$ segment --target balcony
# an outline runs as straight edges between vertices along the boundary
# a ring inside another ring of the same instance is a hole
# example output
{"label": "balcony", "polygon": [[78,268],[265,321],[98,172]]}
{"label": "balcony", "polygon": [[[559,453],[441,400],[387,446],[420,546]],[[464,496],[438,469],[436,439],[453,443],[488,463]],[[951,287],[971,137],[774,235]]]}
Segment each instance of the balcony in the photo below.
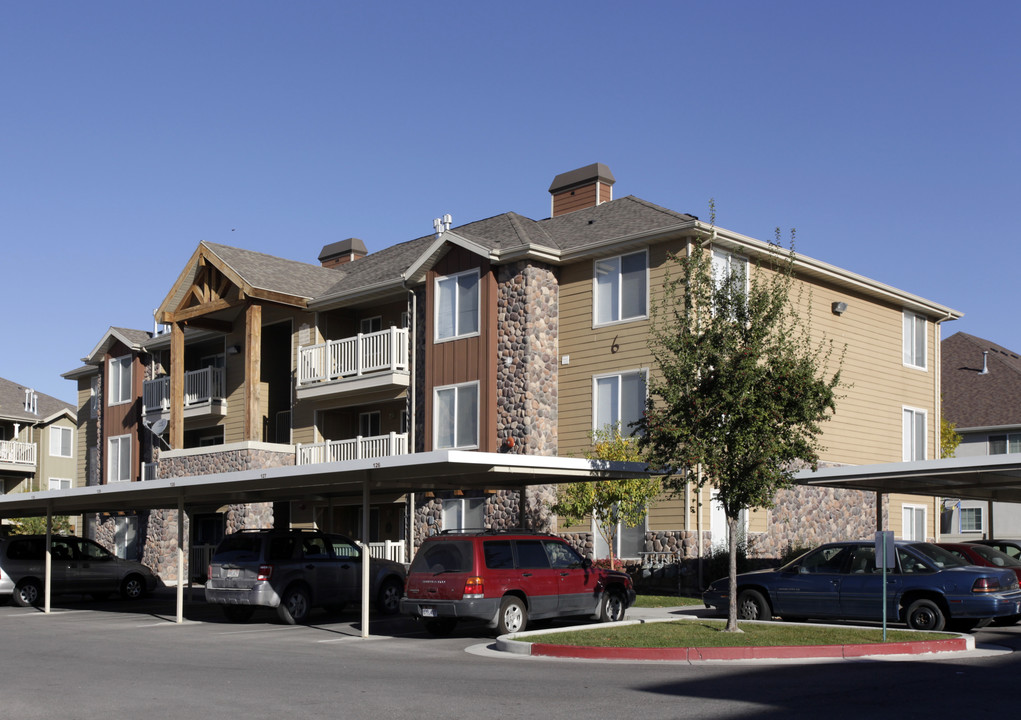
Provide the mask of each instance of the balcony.
{"label": "balcony", "polygon": [[408,437],[406,433],[392,433],[386,435],[367,437],[360,437],[344,440],[329,441],[318,443],[297,445],[296,464],[303,465],[403,455],[408,453]]}
{"label": "balcony", "polygon": [[35,473],[37,465],[37,446],[33,443],[27,443],[16,441],[0,441],[0,471],[22,473],[28,475]]}
{"label": "balcony", "polygon": [[[226,415],[225,376],[223,368],[210,367],[184,373],[184,418]],[[170,377],[163,377],[143,382],[143,411],[149,420],[159,417],[169,418],[170,410]]]}
{"label": "balcony", "polygon": [[386,330],[330,341],[315,345],[298,347],[297,390],[298,399],[333,396],[344,393],[405,388],[410,385],[408,329],[391,327]]}

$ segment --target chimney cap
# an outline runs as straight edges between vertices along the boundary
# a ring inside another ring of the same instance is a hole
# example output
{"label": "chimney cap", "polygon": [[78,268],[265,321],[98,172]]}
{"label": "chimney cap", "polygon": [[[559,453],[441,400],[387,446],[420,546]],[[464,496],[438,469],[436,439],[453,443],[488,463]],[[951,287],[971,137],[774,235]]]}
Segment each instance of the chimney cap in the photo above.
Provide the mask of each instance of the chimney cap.
{"label": "chimney cap", "polygon": [[318,257],[319,262],[323,262],[337,256],[353,254],[363,258],[367,253],[365,245],[361,239],[355,238],[349,238],[336,242],[332,243],[323,247]]}
{"label": "chimney cap", "polygon": [[616,181],[607,165],[600,163],[594,163],[584,167],[557,175],[554,179],[549,189],[550,194],[561,192],[576,187],[599,181],[612,186]]}

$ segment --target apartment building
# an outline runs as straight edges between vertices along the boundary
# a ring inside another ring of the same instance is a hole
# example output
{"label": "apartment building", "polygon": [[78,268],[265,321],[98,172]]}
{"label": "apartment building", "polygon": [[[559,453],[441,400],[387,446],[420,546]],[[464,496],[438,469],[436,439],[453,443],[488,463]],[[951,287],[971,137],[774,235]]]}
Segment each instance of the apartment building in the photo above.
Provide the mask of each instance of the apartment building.
{"label": "apartment building", "polygon": [[[647,345],[650,317],[673,253],[696,243],[711,247],[716,264],[742,264],[753,274],[768,244],[632,196],[613,199],[614,178],[607,166],[597,163],[553,178],[550,217],[536,221],[512,212],[456,226],[448,215],[435,220],[433,233],[369,254],[362,240],[351,238],[323,247],[315,265],[208,242],[200,243],[157,308],[153,333],[111,328],[79,369],[65,375],[78,382],[80,405],[96,408],[79,430],[82,473],[98,482],[123,482],[454,449],[501,453],[581,456],[593,429],[608,423],[626,424],[641,412],[648,375],[656,371]],[[803,312],[814,336],[846,347],[843,374],[849,384],[823,437],[825,464],[854,464],[930,458],[938,446],[940,324],[960,315],[944,306],[801,255],[795,265]],[[881,513],[885,527],[906,538],[935,536],[935,499],[889,495],[878,509],[874,493],[799,487],[780,493],[772,510],[748,509],[746,527],[754,553],[775,555],[783,546],[871,534]],[[533,526],[555,529],[597,557],[605,554],[590,524],[567,528],[547,511],[555,486],[532,486],[523,498],[506,489],[463,491],[454,477],[437,479],[446,490],[381,499],[374,504],[365,534],[371,541],[409,541],[444,528]],[[689,488],[652,506],[644,527],[623,530],[617,555],[634,558],[662,552],[693,558],[722,538],[723,526],[710,489]],[[223,532],[257,525],[321,525],[363,536],[358,509],[300,502],[253,505],[240,502],[192,513],[192,566],[205,567],[194,551],[212,544]],[[108,538],[133,521],[137,553],[155,567],[166,568],[168,510],[134,518],[92,518],[95,533]]]}

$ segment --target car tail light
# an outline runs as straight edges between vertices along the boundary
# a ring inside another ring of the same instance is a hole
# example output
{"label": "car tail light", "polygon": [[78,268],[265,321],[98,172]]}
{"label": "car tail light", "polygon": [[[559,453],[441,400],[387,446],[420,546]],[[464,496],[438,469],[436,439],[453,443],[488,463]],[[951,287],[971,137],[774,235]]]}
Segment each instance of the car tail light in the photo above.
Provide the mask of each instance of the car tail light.
{"label": "car tail light", "polygon": [[212,570],[212,566],[211,564],[207,566],[207,572],[206,577],[208,578],[212,578],[213,576]]}
{"label": "car tail light", "polygon": [[484,581],[482,577],[470,577],[466,579],[463,594],[463,598],[472,599],[479,599],[484,597]]}
{"label": "car tail light", "polygon": [[258,570],[257,581],[267,581],[271,578],[273,570],[273,565],[260,565]]}
{"label": "car tail light", "polygon": [[972,588],[972,592],[980,593],[999,592],[1000,590],[1000,584],[998,579],[994,577],[982,577],[975,581]]}

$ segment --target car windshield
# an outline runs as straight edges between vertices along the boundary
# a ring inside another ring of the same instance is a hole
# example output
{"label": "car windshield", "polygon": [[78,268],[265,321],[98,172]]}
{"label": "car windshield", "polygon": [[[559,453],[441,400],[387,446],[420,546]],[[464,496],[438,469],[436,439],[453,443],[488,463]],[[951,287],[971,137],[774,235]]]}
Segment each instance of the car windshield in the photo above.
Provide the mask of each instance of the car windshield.
{"label": "car windshield", "polygon": [[908,548],[922,555],[934,565],[937,569],[941,569],[966,566],[968,563],[947,550],[931,543],[912,543]]}
{"label": "car windshield", "polygon": [[994,548],[982,545],[972,545],[968,546],[972,552],[986,560],[992,565],[998,567],[1021,567],[1021,561],[1002,552]]}
{"label": "car windshield", "polygon": [[424,543],[416,555],[411,565],[410,572],[432,573],[436,574],[446,572],[469,572],[473,565],[472,560],[473,542],[465,540],[445,540]]}

